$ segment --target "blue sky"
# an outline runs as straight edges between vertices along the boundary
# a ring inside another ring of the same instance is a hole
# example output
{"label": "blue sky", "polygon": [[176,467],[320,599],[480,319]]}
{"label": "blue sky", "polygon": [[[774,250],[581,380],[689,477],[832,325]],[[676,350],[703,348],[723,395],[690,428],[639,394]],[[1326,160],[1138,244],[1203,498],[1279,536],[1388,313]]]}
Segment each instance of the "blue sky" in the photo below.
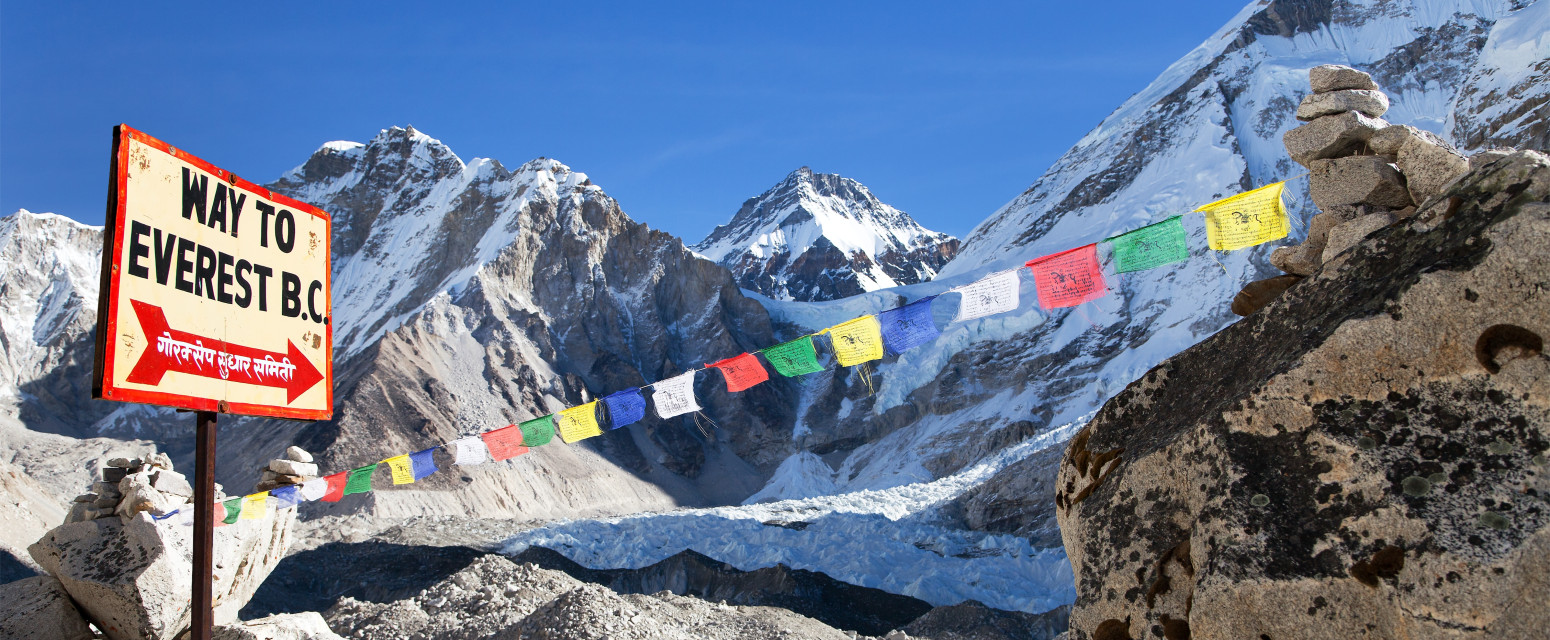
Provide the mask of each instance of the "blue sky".
{"label": "blue sky", "polygon": [[855,178],[929,227],[960,236],[1021,191],[1104,116],[1237,13],[1246,1],[1018,3],[877,2],[653,3],[456,3],[455,7],[399,2],[131,3],[10,2],[0,3],[0,215],[26,208],[102,223],[112,125],[124,122],[259,183],[272,181],[328,140],[368,140],[384,127],[409,124],[445,142],[464,159],[491,157],[511,166],[545,155],[586,173],[636,219],[694,242],[799,165]]}

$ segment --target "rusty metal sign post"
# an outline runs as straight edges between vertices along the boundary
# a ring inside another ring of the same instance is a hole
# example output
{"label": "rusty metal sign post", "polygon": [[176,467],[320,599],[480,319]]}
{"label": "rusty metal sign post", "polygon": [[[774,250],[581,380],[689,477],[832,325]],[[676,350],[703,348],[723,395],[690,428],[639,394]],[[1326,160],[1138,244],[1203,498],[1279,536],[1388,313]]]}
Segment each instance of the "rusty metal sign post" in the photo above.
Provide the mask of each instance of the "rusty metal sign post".
{"label": "rusty metal sign post", "polygon": [[197,412],[191,638],[209,640],[213,623],[213,532],[216,515],[214,479],[217,413],[303,420],[331,419],[333,398],[330,281],[330,218],[324,211],[263,188],[125,125],[115,127],[97,321],[93,398],[167,406]]}

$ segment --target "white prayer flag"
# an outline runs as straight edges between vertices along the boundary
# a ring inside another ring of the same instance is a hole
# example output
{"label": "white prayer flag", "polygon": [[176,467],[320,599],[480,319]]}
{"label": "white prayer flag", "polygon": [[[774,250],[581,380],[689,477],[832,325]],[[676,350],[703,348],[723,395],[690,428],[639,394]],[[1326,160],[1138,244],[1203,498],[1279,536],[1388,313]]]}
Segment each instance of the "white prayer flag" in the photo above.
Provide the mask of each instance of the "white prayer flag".
{"label": "white prayer flag", "polygon": [[488,447],[480,436],[471,436],[454,441],[455,449],[454,465],[477,465],[487,461]]}
{"label": "white prayer flag", "polygon": [[657,382],[652,386],[653,390],[652,399],[659,416],[664,419],[700,410],[694,394],[693,387],[695,371],[691,370],[680,375]]}
{"label": "white prayer flag", "polygon": [[299,485],[298,492],[301,498],[307,501],[315,501],[321,499],[328,491],[328,481],[324,478],[319,477],[306,481]]}
{"label": "white prayer flag", "polygon": [[1019,306],[1019,292],[1020,282],[1017,268],[989,275],[975,282],[950,290],[962,294],[958,314],[954,321],[964,321],[1013,310]]}

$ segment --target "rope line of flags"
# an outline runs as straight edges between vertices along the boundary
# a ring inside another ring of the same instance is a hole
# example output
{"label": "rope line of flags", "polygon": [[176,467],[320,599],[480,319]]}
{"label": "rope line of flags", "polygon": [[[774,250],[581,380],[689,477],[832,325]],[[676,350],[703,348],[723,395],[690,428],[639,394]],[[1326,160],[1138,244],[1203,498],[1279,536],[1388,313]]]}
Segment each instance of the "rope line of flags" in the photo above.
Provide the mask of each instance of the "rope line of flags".
{"label": "rope line of flags", "polygon": [[[650,388],[653,411],[664,420],[702,410],[692,388],[698,371],[720,370],[728,392],[737,393],[767,381],[770,376],[760,357],[782,377],[796,377],[822,371],[814,338],[827,335],[830,350],[840,367],[852,367],[901,353],[934,340],[940,333],[931,317],[934,294],[873,315],[867,315],[751,353],[744,353],[649,384],[627,389],[558,412],[296,484],[224,500],[216,513],[217,526],[264,517],[271,501],[277,509],[293,507],[304,501],[336,502],[349,495],[370,492],[377,469],[387,467],[393,485],[412,484],[439,471],[433,452],[444,448],[458,466],[508,460],[551,442],[556,434],[568,445],[604,433],[643,420],[648,402],[642,392]],[[948,291],[962,294],[954,322],[962,322],[1018,309],[1021,270],[1031,271],[1040,306],[1047,310],[1075,306],[1108,295],[1097,253],[1097,242],[1028,260],[1022,267],[996,272]],[[1202,205],[1190,213],[1204,213],[1209,246],[1214,251],[1236,250],[1287,237],[1291,224],[1282,200],[1285,180]],[[1189,259],[1189,250],[1181,214],[1101,240],[1111,245],[1115,273],[1146,270]]]}

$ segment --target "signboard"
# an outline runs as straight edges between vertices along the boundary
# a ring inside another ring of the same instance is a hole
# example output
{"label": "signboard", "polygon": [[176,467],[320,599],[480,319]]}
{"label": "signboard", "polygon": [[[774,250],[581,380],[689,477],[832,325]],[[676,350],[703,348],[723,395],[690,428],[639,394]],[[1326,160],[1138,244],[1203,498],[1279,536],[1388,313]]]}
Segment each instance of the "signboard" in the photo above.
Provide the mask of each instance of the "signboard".
{"label": "signboard", "polygon": [[332,414],[332,346],[330,288],[330,221],[327,213],[252,183],[125,125],[117,126],[115,132],[98,315],[93,393],[96,398],[167,406],[202,411],[309,420],[329,419]]}

